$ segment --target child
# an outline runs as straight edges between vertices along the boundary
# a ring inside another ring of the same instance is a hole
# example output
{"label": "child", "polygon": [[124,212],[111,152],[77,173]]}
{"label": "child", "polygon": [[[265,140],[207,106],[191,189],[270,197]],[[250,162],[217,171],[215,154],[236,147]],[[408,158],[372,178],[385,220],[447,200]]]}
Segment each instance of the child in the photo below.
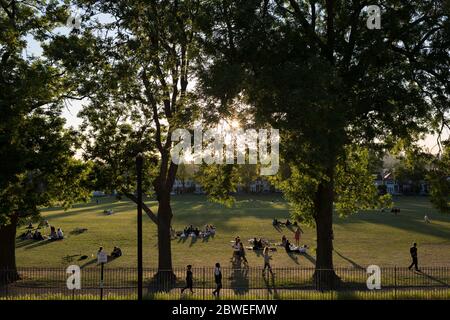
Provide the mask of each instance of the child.
{"label": "child", "polygon": [[186,278],[186,285],[185,287],[181,289],[181,293],[185,292],[184,291],[184,290],[188,289],[192,292],[190,293],[194,293],[193,290],[193,275],[192,270],[191,272],[192,267],[191,265],[187,265]]}

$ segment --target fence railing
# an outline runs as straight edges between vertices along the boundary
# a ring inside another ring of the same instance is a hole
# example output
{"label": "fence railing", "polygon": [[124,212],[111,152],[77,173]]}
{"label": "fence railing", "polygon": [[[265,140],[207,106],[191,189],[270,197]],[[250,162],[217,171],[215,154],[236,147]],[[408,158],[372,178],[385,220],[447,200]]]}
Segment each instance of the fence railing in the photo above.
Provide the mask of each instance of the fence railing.
{"label": "fence railing", "polygon": [[[273,268],[273,276],[267,269],[265,273],[261,268],[241,268],[222,267],[222,288],[219,295],[220,299],[350,299],[450,299],[450,267],[433,267],[423,268],[419,271],[413,271],[406,268],[390,267],[381,267],[379,276],[369,273],[363,268],[336,268],[332,270],[321,270],[317,271],[313,268]],[[21,268],[16,271],[0,270],[0,299],[39,299],[137,299],[137,269],[109,268],[105,266],[102,282],[100,266],[82,269],[80,273],[80,289],[69,289],[67,283],[72,274],[64,268]],[[181,290],[185,285],[186,268],[175,268],[171,271],[159,271],[154,268],[145,268],[143,272],[144,280],[144,299],[218,299],[212,293],[216,286],[213,267],[192,268],[193,276],[193,295],[188,289],[181,295]],[[379,286],[375,286],[379,278]]]}

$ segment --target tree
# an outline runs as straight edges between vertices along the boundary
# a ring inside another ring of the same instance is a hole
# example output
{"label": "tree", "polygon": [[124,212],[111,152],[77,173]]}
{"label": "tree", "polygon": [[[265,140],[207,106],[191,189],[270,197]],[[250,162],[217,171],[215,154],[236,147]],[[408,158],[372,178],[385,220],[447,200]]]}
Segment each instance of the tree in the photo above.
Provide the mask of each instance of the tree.
{"label": "tree", "polygon": [[0,169],[0,242],[2,246],[0,253],[0,281],[14,281],[19,277],[16,270],[15,251],[16,227],[25,220],[36,220],[39,216],[39,207],[59,204],[66,208],[75,201],[84,200],[89,196],[87,178],[89,166],[73,158],[77,137],[73,131],[64,128],[64,120],[60,117],[64,87],[60,71],[46,59],[27,56],[23,53],[27,45],[27,39],[33,35],[38,41],[44,41],[50,32],[66,15],[65,6],[60,6],[54,1],[36,3],[31,1],[2,1],[0,3],[0,25],[2,29],[0,36],[0,156],[2,162]]}
{"label": "tree", "polygon": [[[188,88],[197,49],[194,35],[196,31],[194,20],[199,5],[199,1],[96,1],[74,1],[83,13],[82,30],[56,38],[46,50],[58,61],[63,69],[71,75],[71,80],[77,85],[73,87],[73,95],[79,99],[86,98],[88,102],[80,114],[84,120],[83,132],[85,139],[85,156],[95,162],[105,184],[123,193],[135,202],[133,160],[137,153],[142,152],[146,159],[147,192],[152,188],[156,195],[158,203],[157,214],[143,203],[144,210],[158,228],[158,275],[168,272],[173,277],[172,269],[170,227],[173,215],[170,195],[179,165],[171,161],[172,137],[173,130],[188,127],[197,116],[195,96]],[[99,14],[108,17],[100,21],[94,17]]]}
{"label": "tree", "polygon": [[394,167],[394,174],[396,180],[403,184],[411,184],[411,190],[404,190],[404,192],[412,192],[416,194],[420,192],[420,185],[425,181],[427,173],[429,169],[430,162],[433,156],[420,150],[420,148],[414,147],[410,147],[404,151],[404,155],[400,156],[400,160],[398,164]]}
{"label": "tree", "polygon": [[450,142],[446,141],[443,148],[442,153],[431,162],[431,168],[427,175],[427,178],[430,183],[430,200],[433,205],[439,212],[444,213],[450,213],[450,146]]}
{"label": "tree", "polygon": [[[366,201],[356,201],[350,207],[348,201],[340,205],[341,200],[370,200],[355,187],[362,184],[369,189],[369,182],[353,181],[358,176],[341,174],[349,160],[359,170],[367,163],[364,149],[375,146],[390,147],[399,137],[411,141],[421,132],[426,132],[432,119],[443,119],[449,104],[449,13],[443,1],[384,1],[380,6],[382,14],[382,29],[373,31],[366,27],[367,16],[365,8],[368,3],[359,0],[340,2],[329,0],[319,1],[247,0],[243,1],[208,1],[208,16],[203,25],[209,61],[199,72],[204,94],[216,98],[221,108],[238,98],[252,107],[255,118],[260,124],[269,124],[281,131],[281,150],[284,162],[290,166],[290,182],[284,191],[292,206],[294,215],[305,220],[311,217],[317,229],[316,278],[320,280],[320,287],[333,287],[338,281],[333,269],[332,246],[332,211],[348,214],[366,206]],[[342,189],[345,184],[354,187]]]}

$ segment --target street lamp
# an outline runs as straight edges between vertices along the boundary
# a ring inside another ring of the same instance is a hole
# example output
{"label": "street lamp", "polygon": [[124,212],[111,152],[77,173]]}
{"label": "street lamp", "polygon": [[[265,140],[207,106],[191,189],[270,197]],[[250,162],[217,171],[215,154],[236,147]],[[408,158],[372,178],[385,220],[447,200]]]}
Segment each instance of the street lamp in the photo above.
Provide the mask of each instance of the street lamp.
{"label": "street lamp", "polygon": [[142,176],[143,160],[143,156],[140,152],[136,157],[137,184],[137,243],[138,277],[138,300],[140,301],[142,300],[143,284],[143,257],[142,250],[143,252],[142,243]]}

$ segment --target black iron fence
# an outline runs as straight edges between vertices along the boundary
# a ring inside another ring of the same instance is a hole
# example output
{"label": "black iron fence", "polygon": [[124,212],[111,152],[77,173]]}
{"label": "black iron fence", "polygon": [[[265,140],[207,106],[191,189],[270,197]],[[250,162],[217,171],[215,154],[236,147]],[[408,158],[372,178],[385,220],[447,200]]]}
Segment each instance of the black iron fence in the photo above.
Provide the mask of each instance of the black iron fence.
{"label": "black iron fence", "polygon": [[[228,268],[222,268],[222,288],[219,295],[219,299],[287,299],[291,300],[302,299],[450,299],[450,267],[433,267],[423,268],[419,271],[413,271],[406,268],[388,267],[380,267],[379,273],[361,268],[340,268],[316,271],[312,268],[273,268],[273,275],[267,270],[263,273],[261,268]],[[82,269],[79,274],[81,278],[75,281],[76,274],[66,268],[20,268],[16,272],[0,270],[0,299],[35,299],[40,300],[55,299],[137,299],[137,269],[109,268],[105,265],[102,279],[100,266]],[[216,287],[214,269],[209,267],[192,268],[193,276],[193,293],[188,290],[181,294],[181,290],[185,285],[186,268],[176,268],[171,271],[160,271],[150,268],[144,268],[144,299],[218,299],[212,293]],[[79,281],[80,289],[69,289]]]}

